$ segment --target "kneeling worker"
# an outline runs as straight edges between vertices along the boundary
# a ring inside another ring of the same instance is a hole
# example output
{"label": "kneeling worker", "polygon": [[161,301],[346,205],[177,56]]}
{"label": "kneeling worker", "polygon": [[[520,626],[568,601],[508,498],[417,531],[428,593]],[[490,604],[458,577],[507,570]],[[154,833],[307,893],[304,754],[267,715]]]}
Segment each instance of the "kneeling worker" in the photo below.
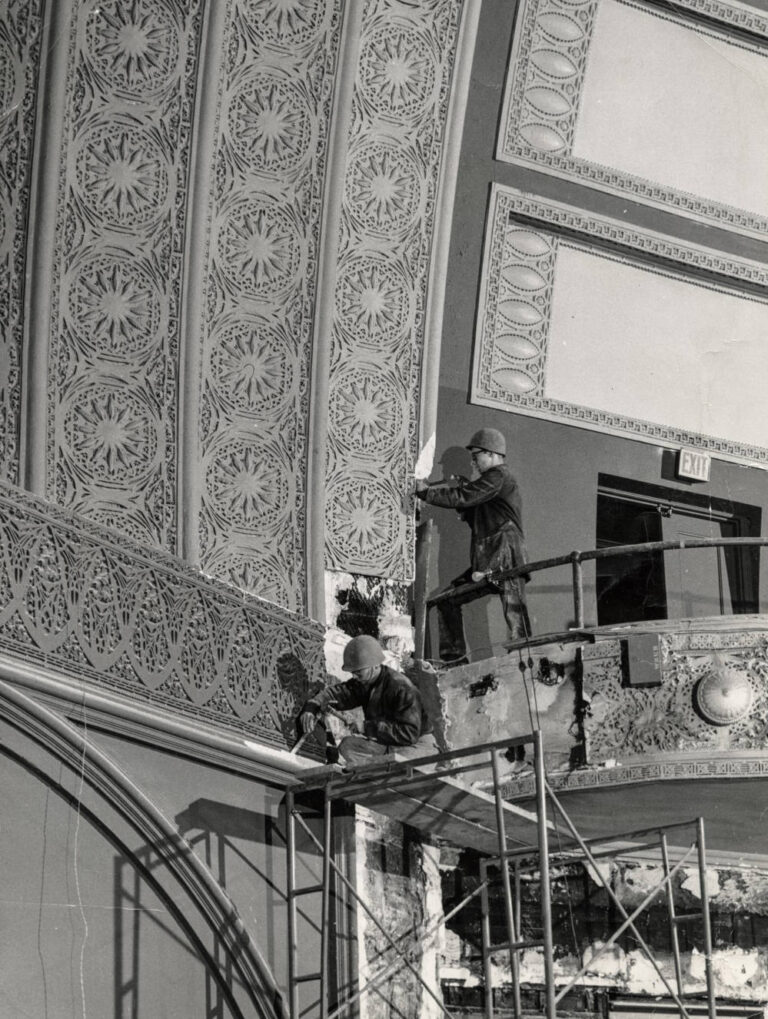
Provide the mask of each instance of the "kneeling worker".
{"label": "kneeling worker", "polygon": [[418,689],[406,676],[384,664],[384,653],[376,638],[361,634],[349,641],[344,650],[342,669],[353,674],[353,679],[323,688],[304,704],[298,718],[301,734],[309,734],[329,707],[342,711],[362,707],[364,714],[364,735],[353,735],[342,738],[339,749],[347,764],[362,763],[388,753],[411,757],[425,756],[438,751]]}

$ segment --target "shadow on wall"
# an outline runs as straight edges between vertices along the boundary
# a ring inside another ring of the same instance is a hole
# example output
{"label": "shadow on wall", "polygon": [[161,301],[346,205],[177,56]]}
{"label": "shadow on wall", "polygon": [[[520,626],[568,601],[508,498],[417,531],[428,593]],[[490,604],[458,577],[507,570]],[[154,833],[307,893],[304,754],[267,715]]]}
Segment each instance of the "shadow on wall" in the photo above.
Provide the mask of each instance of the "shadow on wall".
{"label": "shadow on wall", "polygon": [[[249,935],[263,953],[279,984],[285,985],[287,958],[284,948],[287,939],[286,902],[285,806],[280,802],[278,816],[232,806],[218,801],[201,798],[193,802],[174,819],[181,833],[210,870],[218,883],[232,897]],[[119,856],[114,863],[115,1016],[133,1015],[139,1004],[143,969],[148,966],[144,942],[154,942],[159,933],[172,934],[166,913],[150,907],[145,893],[146,885],[132,860]],[[303,950],[311,957],[313,942],[319,953],[320,936],[319,913],[308,898],[298,908]],[[301,871],[319,881],[320,859],[310,838],[298,831],[297,852]],[[229,1015],[221,988],[212,972],[205,972],[205,1016]],[[140,847],[132,853],[147,875],[165,867],[165,854],[173,848],[153,844]],[[214,958],[223,958],[226,949],[218,937],[210,949]],[[240,982],[236,969],[225,963],[227,978],[235,988]],[[194,957],[193,943],[179,940],[180,947]]]}

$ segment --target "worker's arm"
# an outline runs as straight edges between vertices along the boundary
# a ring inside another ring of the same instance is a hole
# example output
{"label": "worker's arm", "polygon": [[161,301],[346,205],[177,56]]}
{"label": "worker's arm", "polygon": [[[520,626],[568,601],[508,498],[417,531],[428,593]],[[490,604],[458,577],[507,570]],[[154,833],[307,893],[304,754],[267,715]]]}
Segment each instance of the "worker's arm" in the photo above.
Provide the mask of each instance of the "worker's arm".
{"label": "worker's arm", "polygon": [[318,718],[326,713],[329,707],[333,707],[341,712],[361,706],[363,702],[362,691],[359,684],[352,680],[346,682],[332,685],[321,689],[304,704],[299,715],[299,727],[303,733],[311,731],[317,723]]}
{"label": "worker's arm", "polygon": [[492,467],[474,480],[463,480],[454,488],[433,487],[419,488],[416,492],[417,496],[429,504],[442,507],[459,509],[459,510],[476,506],[486,502],[498,495],[502,488],[505,479],[502,471],[497,468]]}

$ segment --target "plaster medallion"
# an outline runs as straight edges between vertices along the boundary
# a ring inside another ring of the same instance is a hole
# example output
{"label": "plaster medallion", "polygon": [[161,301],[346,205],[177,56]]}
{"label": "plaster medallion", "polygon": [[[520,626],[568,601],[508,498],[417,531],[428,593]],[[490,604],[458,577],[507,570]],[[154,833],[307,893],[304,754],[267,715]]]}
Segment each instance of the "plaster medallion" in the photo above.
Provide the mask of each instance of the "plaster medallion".
{"label": "plaster medallion", "polygon": [[166,86],[178,69],[180,46],[179,31],[168,11],[162,5],[143,2],[126,3],[122,0],[102,0],[89,14],[86,29],[86,46],[93,65],[113,90],[133,95],[144,95]]}
{"label": "plaster medallion", "polygon": [[356,345],[385,350],[397,343],[404,337],[409,338],[408,327],[412,324],[414,299],[413,286],[396,260],[374,255],[366,255],[350,259],[340,270],[336,295],[336,313],[340,324],[354,339]]}
{"label": "plaster medallion", "polygon": [[403,397],[397,386],[392,384],[379,367],[358,365],[353,367],[335,380],[331,388],[329,403],[329,417],[337,437],[344,447],[351,449],[359,456],[374,456],[394,451],[402,437],[403,425]]}
{"label": "plaster medallion", "polygon": [[169,196],[170,166],[152,131],[140,125],[128,126],[108,121],[89,131],[81,141],[77,156],[76,176],[81,198],[97,222],[101,221],[134,234],[136,229],[161,218]]}
{"label": "plaster medallion", "polygon": [[295,168],[306,156],[311,147],[312,122],[306,99],[295,85],[272,74],[261,73],[248,79],[230,99],[228,125],[232,145],[250,170],[278,175]]}
{"label": "plaster medallion", "polygon": [[133,260],[118,256],[105,255],[88,261],[78,269],[69,288],[69,307],[72,327],[83,345],[101,355],[132,361],[157,342],[167,324],[163,313],[164,305],[156,282]]}
{"label": "plaster medallion", "polygon": [[377,140],[363,145],[350,157],[346,188],[349,210],[360,222],[365,229],[376,235],[384,236],[406,229],[415,222],[421,205],[424,176],[409,152],[396,142]]}
{"label": "plaster medallion", "polygon": [[378,112],[399,118],[419,115],[432,99],[436,76],[436,62],[428,41],[421,33],[401,25],[394,24],[378,30],[362,45],[360,64],[360,89],[370,106]]}
{"label": "plaster medallion", "polygon": [[694,703],[705,719],[713,725],[730,725],[747,717],[752,709],[754,694],[752,685],[746,674],[725,666],[721,666],[706,674],[694,688]]}
{"label": "plaster medallion", "polygon": [[219,448],[210,463],[207,472],[207,487],[212,499],[223,516],[233,524],[243,527],[260,529],[274,527],[289,507],[289,484],[285,466],[279,459],[276,449],[249,437],[242,437],[228,442]]}
{"label": "plaster medallion", "polygon": [[218,239],[218,264],[221,271],[237,289],[252,297],[271,298],[281,293],[297,282],[302,260],[302,245],[298,230],[288,208],[254,198],[238,204],[229,211],[221,226]]}
{"label": "plaster medallion", "polygon": [[274,44],[300,44],[308,41],[319,32],[326,14],[326,7],[332,6],[324,0],[243,0],[243,14],[254,29],[258,37]]}
{"label": "plaster medallion", "polygon": [[294,362],[288,343],[262,322],[244,321],[230,325],[213,339],[214,346],[211,355],[211,376],[222,399],[242,413],[268,418],[278,413],[293,394]]}
{"label": "plaster medallion", "polygon": [[143,477],[155,464],[158,454],[159,439],[157,422],[141,391],[126,384],[114,385],[94,383],[83,387],[76,387],[69,395],[64,416],[64,437],[69,455],[85,477],[99,478],[102,482],[123,484]]}

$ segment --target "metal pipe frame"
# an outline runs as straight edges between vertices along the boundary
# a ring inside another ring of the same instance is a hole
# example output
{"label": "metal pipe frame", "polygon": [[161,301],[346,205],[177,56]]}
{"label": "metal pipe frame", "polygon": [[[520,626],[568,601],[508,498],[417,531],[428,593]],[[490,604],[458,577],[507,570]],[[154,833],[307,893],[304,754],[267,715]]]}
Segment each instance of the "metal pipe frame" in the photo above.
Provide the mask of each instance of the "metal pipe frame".
{"label": "metal pipe frame", "polygon": [[[369,918],[383,935],[392,949],[403,959],[404,963],[434,1000],[446,1016],[451,1016],[445,1010],[441,1002],[410,961],[409,962],[395,940],[381,923],[354,886],[340,870],[331,857],[330,848],[330,840],[328,840],[328,855],[325,854],[325,847],[317,838],[300,815],[296,815],[299,822],[311,840],[324,856],[324,860],[344,884]],[[342,1009],[347,1007],[355,1000],[361,996],[370,985],[370,981],[358,990],[355,995],[344,1002]],[[333,1019],[341,1010],[337,1010],[323,1019]]]}
{"label": "metal pipe frame", "polygon": [[297,957],[296,897],[295,892],[296,878],[295,809],[295,802],[292,790],[288,789],[286,793],[287,898],[288,977],[289,1013],[290,1019],[299,1019],[298,986],[296,967]]}
{"label": "metal pipe frame", "polygon": [[[666,887],[666,893],[669,921],[670,940],[672,945],[676,982],[680,999],[684,996],[681,962],[680,958],[678,928],[671,881],[667,880]],[[662,832],[660,836],[660,844],[664,874],[667,879],[670,875],[669,858],[666,833]]]}
{"label": "metal pipe frame", "polygon": [[584,628],[583,563],[604,558],[623,557],[666,551],[683,551],[689,549],[714,547],[719,548],[763,547],[768,545],[768,537],[741,537],[737,538],[695,538],[688,540],[667,540],[617,546],[586,551],[574,550],[568,554],[532,562],[508,570],[487,572],[478,580],[447,589],[440,592],[427,601],[427,610],[443,602],[451,601],[471,592],[483,589],[489,581],[495,584],[527,574],[569,565],[572,569],[572,584],[575,624],[577,628]]}
{"label": "metal pipe frame", "polygon": [[[595,865],[595,870],[604,888],[626,922],[615,936],[594,956],[592,961],[606,949],[625,928],[629,927],[647,958],[651,962],[685,1019],[690,1019],[689,1014],[683,1002],[661,971],[647,944],[634,925],[634,919],[671,879],[687,860],[699,843],[699,838],[703,836],[703,819],[697,821],[697,834],[691,847],[656,888],[638,910],[630,917],[599,869]],[[578,841],[588,861],[594,865],[594,858],[559,801],[547,783],[548,793],[553,803],[565,821],[574,838]],[[583,967],[565,989],[558,996],[558,1001],[584,972]],[[708,974],[707,979],[708,996],[714,1001],[714,991],[712,982]],[[706,881],[701,871],[704,857],[699,847],[699,864],[701,881]],[[708,1019],[717,1019],[714,1012]],[[708,904],[707,906],[707,925],[708,923]]]}

